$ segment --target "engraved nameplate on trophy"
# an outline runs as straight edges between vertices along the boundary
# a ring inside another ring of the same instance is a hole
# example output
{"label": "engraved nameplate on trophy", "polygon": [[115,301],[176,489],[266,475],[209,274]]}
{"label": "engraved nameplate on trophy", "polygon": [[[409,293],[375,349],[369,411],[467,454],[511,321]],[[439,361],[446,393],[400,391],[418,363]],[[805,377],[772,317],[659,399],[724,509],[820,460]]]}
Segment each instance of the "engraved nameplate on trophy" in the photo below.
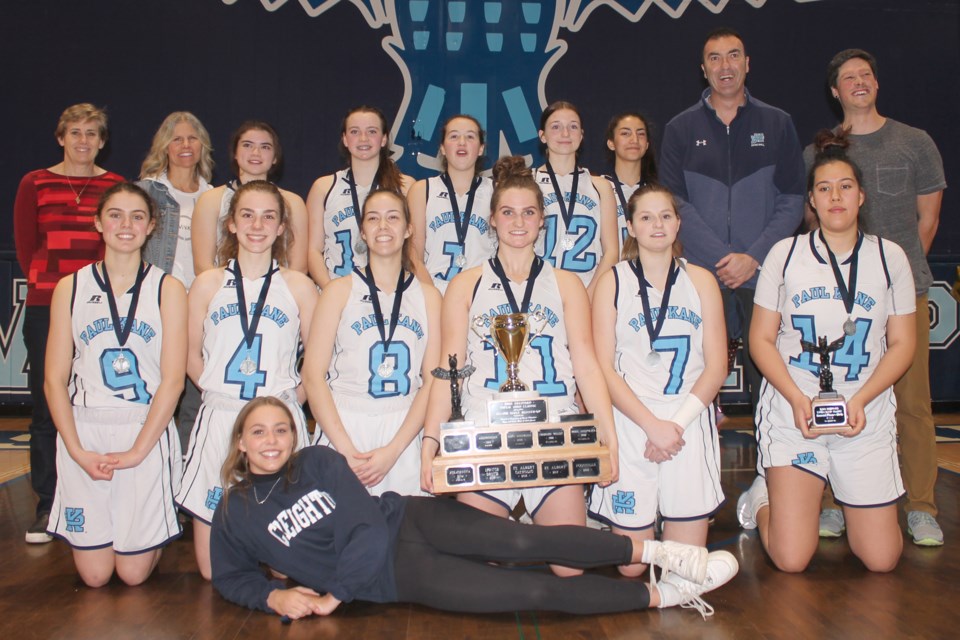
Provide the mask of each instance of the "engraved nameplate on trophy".
{"label": "engraved nameplate on trophy", "polygon": [[445,424],[441,440],[444,446],[433,464],[435,493],[520,487],[546,486],[606,481],[611,477],[610,453],[606,446],[600,444],[594,417],[590,414],[563,416],[560,422],[548,422],[513,425],[476,426],[468,422]]}

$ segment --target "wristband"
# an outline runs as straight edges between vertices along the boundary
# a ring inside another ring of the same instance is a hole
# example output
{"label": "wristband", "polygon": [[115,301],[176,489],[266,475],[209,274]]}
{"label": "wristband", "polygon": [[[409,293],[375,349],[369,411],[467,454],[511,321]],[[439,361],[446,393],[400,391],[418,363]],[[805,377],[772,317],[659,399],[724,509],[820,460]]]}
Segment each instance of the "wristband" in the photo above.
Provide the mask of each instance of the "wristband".
{"label": "wristband", "polygon": [[427,435],[423,435],[421,439],[427,439],[432,440],[437,443],[438,447],[438,451],[441,445],[440,441],[436,438],[432,436]]}
{"label": "wristband", "polygon": [[692,393],[688,393],[681,405],[670,420],[678,425],[684,430],[707,408],[700,399]]}

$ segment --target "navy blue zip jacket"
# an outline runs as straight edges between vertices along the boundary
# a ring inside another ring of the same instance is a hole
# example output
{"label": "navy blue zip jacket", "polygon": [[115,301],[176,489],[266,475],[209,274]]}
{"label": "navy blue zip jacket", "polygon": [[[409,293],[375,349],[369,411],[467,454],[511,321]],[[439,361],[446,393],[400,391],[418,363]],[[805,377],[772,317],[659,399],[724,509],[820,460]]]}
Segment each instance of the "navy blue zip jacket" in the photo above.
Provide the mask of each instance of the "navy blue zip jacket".
{"label": "navy blue zip jacket", "polygon": [[[805,194],[805,171],[798,136],[789,114],[755,99],[746,92],[746,100],[729,126],[723,123],[707,100],[711,91],[707,88],[698,103],[674,117],[665,128],[659,168],[659,180],[678,197],[682,221],[680,234],[685,256],[693,263],[715,272],[715,264],[729,253],[746,253],[762,264],[770,248],[778,241],[794,234],[802,220]],[[755,274],[743,287],[755,289],[757,278]]]}

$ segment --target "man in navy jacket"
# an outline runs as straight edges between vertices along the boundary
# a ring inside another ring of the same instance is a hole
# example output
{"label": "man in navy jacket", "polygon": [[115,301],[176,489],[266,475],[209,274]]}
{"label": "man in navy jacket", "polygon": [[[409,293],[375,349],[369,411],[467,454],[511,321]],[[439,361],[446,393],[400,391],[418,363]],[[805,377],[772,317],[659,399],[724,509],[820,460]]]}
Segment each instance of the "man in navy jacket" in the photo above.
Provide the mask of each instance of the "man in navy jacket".
{"label": "man in navy jacket", "polygon": [[789,114],[753,98],[744,86],[750,63],[740,34],[722,27],[707,35],[703,51],[701,68],[709,84],[700,101],[671,120],[665,129],[660,162],[660,180],[678,196],[682,221],[680,236],[686,256],[691,262],[714,272],[722,287],[729,337],[743,337],[744,366],[752,407],[755,411],[761,378],[750,358],[748,338],[757,275],[769,249],[778,241],[793,234],[803,220],[805,180],[801,145]]}

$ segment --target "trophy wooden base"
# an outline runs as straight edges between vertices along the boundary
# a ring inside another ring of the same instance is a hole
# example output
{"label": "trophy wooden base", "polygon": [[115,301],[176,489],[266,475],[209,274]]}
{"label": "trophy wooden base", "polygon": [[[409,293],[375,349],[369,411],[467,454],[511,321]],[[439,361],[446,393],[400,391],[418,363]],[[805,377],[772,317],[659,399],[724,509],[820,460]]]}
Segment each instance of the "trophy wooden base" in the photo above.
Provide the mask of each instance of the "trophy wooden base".
{"label": "trophy wooden base", "polygon": [[440,493],[592,483],[610,480],[612,476],[610,453],[607,446],[600,444],[593,416],[573,416],[571,421],[474,426],[470,423],[448,423],[441,428],[441,451],[433,462],[434,493]]}

